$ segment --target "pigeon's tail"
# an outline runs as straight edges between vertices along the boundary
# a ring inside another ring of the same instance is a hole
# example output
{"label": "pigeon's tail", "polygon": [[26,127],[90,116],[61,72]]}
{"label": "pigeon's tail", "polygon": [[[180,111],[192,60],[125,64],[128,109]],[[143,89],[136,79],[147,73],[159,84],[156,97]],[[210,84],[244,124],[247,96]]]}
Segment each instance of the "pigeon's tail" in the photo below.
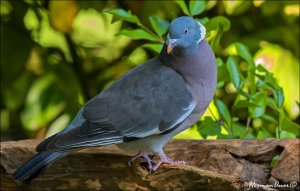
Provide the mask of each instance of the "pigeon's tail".
{"label": "pigeon's tail", "polygon": [[66,155],[66,153],[60,152],[43,152],[37,154],[18,169],[13,175],[13,179],[17,182],[21,184],[26,184],[30,182],[33,178],[37,177],[46,166],[57,159],[62,157]]}

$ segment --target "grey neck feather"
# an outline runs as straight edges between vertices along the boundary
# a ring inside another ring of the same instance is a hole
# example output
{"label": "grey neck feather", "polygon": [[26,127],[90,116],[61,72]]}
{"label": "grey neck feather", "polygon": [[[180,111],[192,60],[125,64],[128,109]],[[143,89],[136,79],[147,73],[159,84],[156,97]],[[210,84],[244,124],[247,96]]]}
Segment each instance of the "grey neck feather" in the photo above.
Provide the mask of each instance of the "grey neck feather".
{"label": "grey neck feather", "polygon": [[188,55],[182,55],[178,56],[170,54],[167,54],[166,50],[166,46],[165,44],[159,56],[159,58],[162,62],[175,70],[181,74],[186,80],[190,84],[199,83],[205,81],[208,83],[216,83],[216,77],[217,73],[215,61],[215,56],[209,45],[205,39],[202,39],[195,48],[195,51]]}

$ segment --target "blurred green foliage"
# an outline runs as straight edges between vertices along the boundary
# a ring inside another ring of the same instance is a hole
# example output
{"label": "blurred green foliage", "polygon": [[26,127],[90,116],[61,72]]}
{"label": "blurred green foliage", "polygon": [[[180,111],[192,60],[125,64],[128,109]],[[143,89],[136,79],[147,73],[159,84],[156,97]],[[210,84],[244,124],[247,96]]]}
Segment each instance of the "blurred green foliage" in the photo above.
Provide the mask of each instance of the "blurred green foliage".
{"label": "blurred green foliage", "polygon": [[1,140],[16,139],[33,137],[42,138],[55,133],[65,127],[84,103],[108,86],[125,72],[159,53],[167,33],[169,22],[178,16],[190,15],[207,27],[207,40],[216,54],[218,70],[218,82],[215,97],[204,116],[191,128],[179,134],[176,138],[204,138],[208,139],[235,138],[265,138],[269,137],[284,138],[299,137],[299,1],[270,1],[266,0],[242,1],[132,1],[118,0],[96,1],[79,1],[25,0],[15,1],[1,0]]}

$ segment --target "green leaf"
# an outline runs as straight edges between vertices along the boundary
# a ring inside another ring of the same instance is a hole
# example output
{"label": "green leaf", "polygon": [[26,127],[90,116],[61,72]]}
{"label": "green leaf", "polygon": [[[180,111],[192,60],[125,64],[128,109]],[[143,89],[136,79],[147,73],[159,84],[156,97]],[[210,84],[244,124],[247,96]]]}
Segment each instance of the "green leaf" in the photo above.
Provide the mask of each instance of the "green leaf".
{"label": "green leaf", "polygon": [[215,39],[214,37],[211,43],[211,48],[214,50],[212,51],[216,51],[218,47],[222,36],[224,31],[223,28],[223,26],[219,24],[218,28],[217,29],[217,33],[215,37]]}
{"label": "green leaf", "polygon": [[282,88],[278,88],[278,89],[273,90],[274,97],[279,108],[283,106],[284,98],[284,93]]}
{"label": "green leaf", "polygon": [[236,139],[240,137],[230,134],[228,135],[220,134],[216,137],[219,139]]}
{"label": "green leaf", "polygon": [[257,67],[256,65],[256,70],[260,73],[258,74],[254,74],[261,80],[258,82],[258,86],[260,86],[262,88],[269,90],[280,89],[279,84],[278,86],[277,81],[273,75],[274,74],[270,72],[266,69],[260,63]]}
{"label": "green leaf", "polygon": [[236,1],[220,1],[220,3],[222,2],[226,13],[228,15],[238,15],[243,13],[249,9],[251,6],[252,8],[252,1],[247,1],[239,0],[241,1],[236,0]]}
{"label": "green leaf", "polygon": [[163,44],[149,43],[147,43],[142,46],[145,48],[147,48],[157,53],[161,53],[160,52],[163,46]]}
{"label": "green leaf", "polygon": [[221,127],[218,122],[213,121],[211,117],[205,117],[204,122],[203,120],[198,128],[199,133],[205,138],[210,135],[212,136],[217,135],[219,135],[221,131]]}
{"label": "green leaf", "polygon": [[284,130],[291,133],[296,134],[294,135],[299,136],[300,128],[300,126],[289,119],[290,118],[284,117],[284,119],[282,121],[281,126],[281,130]]}
{"label": "green leaf", "polygon": [[184,1],[180,0],[176,0],[176,2],[179,6],[183,12],[184,14],[189,15],[190,15],[189,11],[187,7],[187,6]]}
{"label": "green leaf", "polygon": [[230,28],[230,22],[226,17],[222,16],[217,16],[215,17],[214,17],[208,21],[205,25],[206,29],[208,32],[214,30],[216,30],[220,27],[218,26],[222,26],[223,31],[228,31]]}
{"label": "green leaf", "polygon": [[230,56],[229,55],[226,65],[227,69],[230,75],[231,81],[235,87],[236,89],[240,89],[241,82],[240,73],[239,69],[233,58]]}
{"label": "green leaf", "polygon": [[218,47],[222,36],[225,31],[229,30],[230,26],[230,21],[226,18],[222,16],[217,16],[208,21],[205,25],[207,32],[208,33],[213,30],[217,31],[217,33],[213,39],[211,43],[211,46],[214,51],[216,51]]}
{"label": "green leaf", "polygon": [[27,129],[33,131],[45,126],[56,118],[62,110],[66,108],[66,104],[63,93],[57,88],[58,84],[56,82],[56,77],[52,74],[47,74],[37,79],[32,85],[30,89],[26,100],[25,107],[22,113],[21,118],[22,122]]}
{"label": "green leaf", "polygon": [[287,139],[292,138],[297,138],[297,136],[293,133],[283,130],[281,130],[280,133],[280,138],[282,138],[283,140],[283,138]]}
{"label": "green leaf", "polygon": [[164,35],[167,31],[169,27],[169,22],[166,21],[156,16],[150,16],[149,19],[153,28],[156,33],[160,36]]}
{"label": "green leaf", "polygon": [[225,123],[229,126],[227,127],[231,127],[231,117],[228,109],[227,108],[227,107],[221,100],[217,99],[215,99],[215,104],[221,117],[225,120]]}
{"label": "green leaf", "polygon": [[247,128],[242,125],[238,123],[234,123],[233,121],[232,126],[233,130],[234,128],[233,132],[233,136],[235,136],[239,138],[241,138],[245,137],[248,133],[246,130],[246,129]]}
{"label": "green leaf", "polygon": [[117,19],[122,20],[133,23],[137,24],[138,22],[139,24],[139,20],[137,16],[133,15],[132,15],[131,11],[126,11],[123,9],[111,9],[103,11],[111,14],[114,15]]}
{"label": "green leaf", "polygon": [[[296,119],[299,115],[299,110],[295,109],[297,99],[299,101],[300,94],[299,87],[299,70],[300,72],[299,63],[299,58],[294,56],[292,52],[278,45],[266,43],[263,43],[258,51],[255,55],[254,60],[269,69],[270,73],[272,73],[274,77],[278,80],[277,85],[283,88],[285,98],[283,104],[285,109],[291,118]],[[294,42],[299,46],[298,41],[291,37],[291,43]],[[290,28],[285,30],[291,30]]]}
{"label": "green leaf", "polygon": [[226,64],[224,64],[218,67],[218,81],[224,81],[226,84],[226,82],[230,82],[230,76],[228,71],[226,67]]}
{"label": "green leaf", "polygon": [[235,43],[235,45],[238,55],[240,55],[250,66],[254,68],[255,67],[252,55],[250,53],[245,45],[241,43]]}
{"label": "green leaf", "polygon": [[219,57],[216,58],[216,63],[217,67],[221,67],[223,64],[223,62],[221,58]]}
{"label": "green leaf", "polygon": [[249,107],[250,116],[253,118],[257,118],[263,116],[265,112],[265,108],[267,103],[267,94],[264,92],[258,92],[254,95],[253,96],[253,102],[259,106],[253,107]]}
{"label": "green leaf", "polygon": [[251,55],[246,46],[241,43],[236,43],[234,44],[236,49],[237,54],[243,58],[248,64],[248,69],[247,73],[248,77],[247,78],[247,82],[249,86],[249,88],[250,94],[254,94],[256,92],[255,79],[255,66],[252,55]]}
{"label": "green leaf", "polygon": [[224,86],[225,82],[223,81],[218,81],[217,86],[217,88],[222,88]]}
{"label": "green leaf", "polygon": [[273,88],[271,89],[280,89],[280,88],[277,83],[276,78],[275,80],[274,76],[270,73],[266,75],[264,81],[269,85]]}
{"label": "green leaf", "polygon": [[272,87],[266,83],[266,82],[262,77],[261,79],[260,76],[255,75],[258,77],[259,77],[258,81],[257,82],[256,84],[257,86],[258,87],[265,90],[272,90]]}
{"label": "green leaf", "polygon": [[189,8],[192,16],[198,15],[198,14],[202,13],[205,9],[205,1],[201,0],[194,1],[192,0],[189,3]]}
{"label": "green leaf", "polygon": [[234,123],[233,126],[234,130],[234,134],[239,134],[239,138],[246,139],[255,139],[256,137],[253,133],[254,130],[252,128],[248,128],[238,123]]}
{"label": "green leaf", "polygon": [[256,137],[252,134],[254,133],[248,133],[244,135],[239,138],[246,139],[255,139]]}
{"label": "green leaf", "polygon": [[260,72],[267,73],[265,74],[270,74],[270,73],[263,65],[259,64],[256,66],[256,69]]}
{"label": "green leaf", "polygon": [[267,114],[263,114],[265,115],[262,115],[262,119],[266,120],[275,124],[278,124],[278,120],[273,117],[273,116]]}
{"label": "green leaf", "polygon": [[209,18],[207,17],[205,17],[201,19],[194,19],[199,22],[203,25],[207,25],[206,24],[209,20]]}
{"label": "green leaf", "polygon": [[258,138],[262,139],[265,138],[273,138],[273,136],[264,128],[260,128],[262,129],[258,132],[257,137]]}
{"label": "green leaf", "polygon": [[138,40],[143,39],[153,41],[158,41],[158,39],[157,39],[149,33],[142,29],[137,29],[131,30],[125,29],[120,31],[115,35],[124,35],[129,37],[134,40]]}
{"label": "green leaf", "polygon": [[266,99],[267,103],[267,105],[274,110],[277,110],[278,106],[277,108],[277,103],[276,102],[273,98],[267,97],[267,101]]}
{"label": "green leaf", "polygon": [[233,105],[233,109],[235,110],[243,108],[247,108],[251,106],[254,107],[258,106],[258,105],[247,100],[239,100]]}

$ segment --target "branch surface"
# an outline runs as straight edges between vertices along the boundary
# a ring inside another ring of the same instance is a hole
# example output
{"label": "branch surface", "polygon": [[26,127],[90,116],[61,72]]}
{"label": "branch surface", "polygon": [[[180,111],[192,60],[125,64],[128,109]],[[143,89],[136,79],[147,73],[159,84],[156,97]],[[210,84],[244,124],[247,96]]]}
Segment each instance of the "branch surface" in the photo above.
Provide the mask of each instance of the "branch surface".
{"label": "branch surface", "polygon": [[[122,150],[115,145],[88,149],[73,153],[55,162],[28,185],[22,186],[15,184],[11,178],[12,173],[27,160],[35,154],[35,146],[40,142],[37,140],[32,140],[1,142],[1,184],[0,190],[84,190],[140,190],[144,191],[149,190],[245,190],[247,185],[251,180],[260,185],[273,184],[277,181],[281,184],[296,182],[298,186],[293,188],[284,188],[283,190],[299,190],[299,139],[275,139],[237,140],[173,140],[168,143],[165,149],[166,152],[171,159],[187,161],[187,165],[164,165],[155,172],[149,175],[146,163],[143,159],[136,160],[130,168],[127,164],[129,157],[137,153],[134,151],[130,152]],[[273,169],[269,168],[272,158],[279,154],[279,160]],[[261,188],[261,190],[282,190],[281,188]]]}

